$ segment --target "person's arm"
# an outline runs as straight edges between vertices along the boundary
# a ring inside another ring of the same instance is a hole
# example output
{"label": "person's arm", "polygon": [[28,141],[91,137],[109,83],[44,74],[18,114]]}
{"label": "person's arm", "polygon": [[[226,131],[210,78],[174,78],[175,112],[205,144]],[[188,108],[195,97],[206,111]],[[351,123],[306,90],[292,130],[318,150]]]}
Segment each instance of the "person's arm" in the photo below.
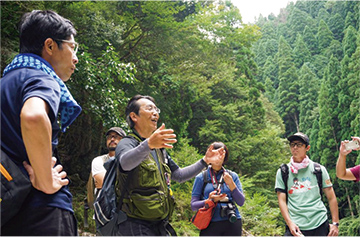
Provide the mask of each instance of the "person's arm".
{"label": "person's arm", "polygon": [[[333,187],[326,187],[328,188],[324,188],[323,190],[326,196],[329,203],[330,210],[332,218],[332,222],[336,222],[339,223],[338,204],[335,193],[333,189]],[[330,224],[330,231],[328,235],[329,236],[338,236],[338,231],[339,233],[338,226]]]}
{"label": "person's arm", "polygon": [[202,197],[204,198],[203,188],[204,182],[202,175],[201,176],[197,176],[194,181],[191,196],[191,207],[193,211],[195,211],[205,206],[205,200],[200,198]]}
{"label": "person's arm", "polygon": [[170,148],[174,147],[170,144],[177,142],[176,137],[172,129],[165,129],[165,124],[162,124],[150,137],[143,141],[139,144],[127,144],[123,147],[122,142],[119,143],[116,149],[116,158],[119,159],[121,167],[124,171],[129,171],[137,167],[141,162],[147,158],[152,149]]}
{"label": "person's arm", "polygon": [[177,168],[177,169],[172,171],[172,174],[171,179],[177,182],[182,183],[191,179],[197,175],[199,173],[205,168],[207,167],[207,165],[202,159],[193,164],[183,168]]}
{"label": "person's arm", "polygon": [[101,189],[103,184],[104,178],[106,173],[106,169],[104,167],[104,156],[100,156],[93,159],[91,165],[91,171],[94,181],[95,186],[97,189]]}
{"label": "person's arm", "polygon": [[293,236],[298,236],[302,235],[300,230],[298,226],[293,222],[292,221],[288,212],[288,209],[286,201],[286,193],[281,192],[277,191],[277,194],[279,206],[281,213],[288,227],[289,227],[290,231]]}
{"label": "person's arm", "polygon": [[225,151],[224,148],[220,148],[216,150],[213,150],[213,145],[211,145],[208,149],[204,157],[200,160],[193,164],[183,168],[176,168],[178,169],[172,171],[172,180],[174,180],[181,183],[186,181],[189,180],[194,177],[205,168],[210,164],[214,164],[217,163],[222,162],[221,157]]}
{"label": "person's arm", "polygon": [[240,206],[244,206],[243,205],[245,201],[245,197],[242,191],[242,189],[240,181],[237,175],[233,178],[231,174],[227,172],[224,172],[224,180],[226,184],[229,188],[231,192],[233,200]]}
{"label": "person's arm", "polygon": [[57,166],[53,169],[52,148],[51,140],[52,136],[52,129],[50,120],[48,116],[49,108],[48,104],[43,100],[37,97],[32,97],[25,101],[20,114],[22,136],[31,167],[27,164],[24,165],[29,174],[33,187],[47,194],[52,194],[58,191],[62,186],[66,185],[70,182],[66,179],[65,180],[66,175],[61,166]]}
{"label": "person's arm", "polygon": [[101,189],[103,184],[104,179],[106,172],[104,171],[102,172],[101,172],[93,176],[94,180],[95,187],[98,189]]}
{"label": "person's arm", "polygon": [[201,200],[198,196],[192,196],[191,201],[191,209],[194,211],[196,211],[201,208],[204,207],[205,203],[205,200]]}
{"label": "person's arm", "polygon": [[356,180],[356,178],[350,170],[346,168],[346,157],[351,151],[346,150],[344,141],[341,141],[340,149],[339,152],[339,156],[336,165],[336,174],[338,178],[345,180]]}
{"label": "person's arm", "polygon": [[[132,141],[126,138],[125,138],[121,140],[116,149],[116,158],[118,158],[120,162],[121,168],[125,171],[129,171],[135,168],[139,165],[141,164],[141,162],[147,158],[151,151],[151,150],[148,145],[148,140],[143,140],[145,141],[141,142],[137,147],[136,144],[131,144]],[[122,147],[122,143],[126,142],[124,141],[128,141],[131,143],[124,145],[126,146]]]}

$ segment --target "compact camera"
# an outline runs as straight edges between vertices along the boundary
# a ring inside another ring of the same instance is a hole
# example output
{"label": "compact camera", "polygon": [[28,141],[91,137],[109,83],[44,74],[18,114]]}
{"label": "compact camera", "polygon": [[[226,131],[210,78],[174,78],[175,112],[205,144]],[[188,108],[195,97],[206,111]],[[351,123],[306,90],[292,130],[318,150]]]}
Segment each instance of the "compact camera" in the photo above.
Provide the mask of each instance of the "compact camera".
{"label": "compact camera", "polygon": [[357,140],[353,140],[347,143],[345,143],[345,146],[346,150],[350,150],[355,149],[359,147],[360,147],[360,145],[358,141]]}
{"label": "compact camera", "polygon": [[235,205],[232,203],[230,202],[223,206],[222,204],[221,208],[221,212],[220,213],[221,217],[228,217],[228,220],[232,223],[234,223],[237,219],[235,211],[236,209]]}

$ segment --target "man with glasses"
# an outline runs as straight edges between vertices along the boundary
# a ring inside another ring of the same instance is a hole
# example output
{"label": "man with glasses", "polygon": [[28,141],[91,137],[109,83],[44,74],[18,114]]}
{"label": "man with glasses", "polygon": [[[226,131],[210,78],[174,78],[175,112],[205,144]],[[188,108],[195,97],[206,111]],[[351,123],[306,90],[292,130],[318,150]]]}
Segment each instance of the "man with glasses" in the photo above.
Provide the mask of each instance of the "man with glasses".
{"label": "man with glasses", "polygon": [[141,236],[143,235],[154,236],[176,235],[168,221],[174,208],[174,197],[170,186],[172,180],[179,182],[184,182],[194,177],[211,163],[222,163],[219,154],[223,153],[225,149],[221,148],[214,150],[210,147],[204,157],[195,163],[184,168],[180,168],[171,158],[164,148],[173,148],[173,144],[177,142],[175,133],[173,129],[167,129],[164,123],[159,127],[157,126],[160,110],[156,105],[154,100],[151,96],[137,95],[130,99],[125,111],[127,123],[133,131],[128,136],[122,139],[119,143],[116,149],[116,158],[120,163],[120,173],[116,190],[124,194],[121,209],[127,215],[124,221],[117,226],[118,231],[115,235],[134,236]]}
{"label": "man with glasses", "polygon": [[64,132],[81,112],[81,108],[73,98],[64,83],[68,80],[74,72],[78,61],[76,53],[78,47],[74,39],[76,32],[73,23],[52,11],[45,11],[35,10],[24,15],[19,27],[20,37],[20,52],[5,69],[1,81],[1,149],[30,179],[32,186],[29,194],[23,204],[17,203],[21,207],[18,213],[1,227],[1,235],[30,236],[48,235],[77,236],[77,224],[72,205],[72,195],[69,190],[65,171],[63,171],[58,158],[52,157],[57,154],[58,134],[60,130]]}
{"label": "man with glasses", "polygon": [[126,136],[126,133],[119,127],[112,127],[107,131],[105,135],[106,137],[106,145],[109,152],[107,154],[94,158],[91,165],[91,169],[92,177],[93,177],[96,190],[95,191],[95,198],[97,195],[98,191],[102,188],[103,182],[105,176],[106,170],[103,165],[106,161],[115,156],[115,150],[117,145],[120,141],[122,138]]}
{"label": "man with glasses", "polygon": [[281,169],[278,170],[276,176],[275,190],[277,193],[279,206],[283,217],[286,223],[286,227],[285,236],[338,236],[338,230],[339,221],[338,210],[338,206],[336,198],[329,175],[325,167],[321,166],[322,187],[328,201],[332,218],[332,224],[328,223],[327,210],[322,200],[320,193],[317,177],[314,171],[314,162],[306,155],[310,148],[308,135],[298,132],[288,137],[288,139],[292,156],[288,165],[287,163],[288,171],[287,185],[284,182]]}

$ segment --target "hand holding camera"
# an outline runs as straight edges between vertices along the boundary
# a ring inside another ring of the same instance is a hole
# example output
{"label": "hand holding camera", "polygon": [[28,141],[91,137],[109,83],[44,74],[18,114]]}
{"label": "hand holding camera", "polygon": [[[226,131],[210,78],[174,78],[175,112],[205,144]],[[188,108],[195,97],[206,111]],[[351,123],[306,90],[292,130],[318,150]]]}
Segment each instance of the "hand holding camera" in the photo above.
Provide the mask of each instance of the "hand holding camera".
{"label": "hand holding camera", "polygon": [[346,143],[345,141],[345,146],[346,150],[355,150],[359,148],[360,146],[360,144],[358,140],[353,140]]}
{"label": "hand holding camera", "polygon": [[340,155],[346,156],[347,154],[351,153],[352,150],[360,150],[360,137],[352,137],[352,140],[350,141],[347,140],[341,141],[340,150]]}

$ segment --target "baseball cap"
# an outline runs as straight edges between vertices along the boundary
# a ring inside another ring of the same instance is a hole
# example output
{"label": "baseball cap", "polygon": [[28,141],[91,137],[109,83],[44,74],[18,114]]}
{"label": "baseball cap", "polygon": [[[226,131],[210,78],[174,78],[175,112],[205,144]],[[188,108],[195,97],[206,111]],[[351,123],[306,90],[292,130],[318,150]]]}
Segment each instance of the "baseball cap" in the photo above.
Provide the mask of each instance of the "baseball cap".
{"label": "baseball cap", "polygon": [[307,145],[305,146],[309,145],[309,138],[306,134],[299,132],[296,133],[292,135],[287,138],[289,142],[291,142],[295,140],[301,140]]}
{"label": "baseball cap", "polygon": [[106,136],[111,132],[115,132],[122,137],[125,137],[126,135],[126,133],[119,127],[114,127],[110,128],[106,133],[105,136]]}

